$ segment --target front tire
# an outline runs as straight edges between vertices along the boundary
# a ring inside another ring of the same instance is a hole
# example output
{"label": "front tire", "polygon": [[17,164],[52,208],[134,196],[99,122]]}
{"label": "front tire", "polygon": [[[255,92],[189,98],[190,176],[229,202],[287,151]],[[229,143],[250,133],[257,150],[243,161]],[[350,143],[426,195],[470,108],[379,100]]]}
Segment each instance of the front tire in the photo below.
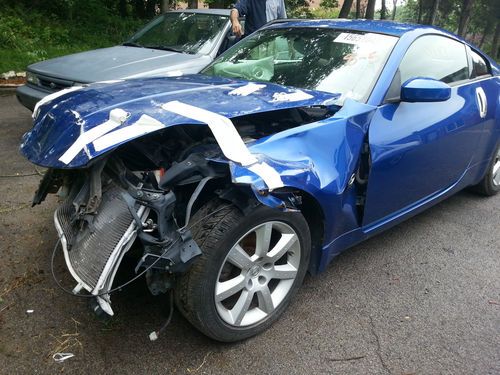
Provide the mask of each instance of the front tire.
{"label": "front tire", "polygon": [[[267,329],[284,311],[302,283],[309,263],[311,243],[308,225],[301,213],[288,213],[260,205],[245,216],[234,205],[218,212],[204,221],[198,228],[193,228],[193,235],[203,253],[193,264],[189,271],[179,279],[176,288],[176,302],[179,309],[183,314],[195,327],[208,336],[218,341],[229,342],[242,340],[255,335]],[[192,222],[196,222],[225,203],[217,199],[203,206],[194,216]]]}

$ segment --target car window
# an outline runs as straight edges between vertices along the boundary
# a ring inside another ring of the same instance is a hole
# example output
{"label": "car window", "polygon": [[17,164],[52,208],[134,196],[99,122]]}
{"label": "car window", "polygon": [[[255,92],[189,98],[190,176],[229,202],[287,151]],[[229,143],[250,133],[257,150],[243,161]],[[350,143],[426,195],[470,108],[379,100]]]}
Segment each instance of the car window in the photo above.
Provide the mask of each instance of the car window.
{"label": "car window", "polygon": [[490,75],[490,72],[487,64],[484,58],[474,51],[470,50],[471,54],[472,62],[472,70],[471,79],[472,79],[483,76]]}
{"label": "car window", "polygon": [[203,74],[234,78],[241,78],[246,80],[277,83],[283,85],[341,94],[337,101],[340,105],[347,97],[360,101],[366,100],[388,57],[398,39],[397,37],[379,34],[320,28],[280,28],[278,29],[265,29],[252,34],[224,53],[205,69],[201,72]]}
{"label": "car window", "polygon": [[141,47],[179,51],[179,52],[207,54],[211,51],[222,32],[228,20],[228,16],[183,12],[169,12],[157,18],[131,38],[126,44]]}
{"label": "car window", "polygon": [[419,38],[410,46],[403,59],[399,68],[401,75],[401,84],[412,78],[421,77],[432,78],[449,84],[470,78],[465,45],[449,38],[436,35],[427,35]]}

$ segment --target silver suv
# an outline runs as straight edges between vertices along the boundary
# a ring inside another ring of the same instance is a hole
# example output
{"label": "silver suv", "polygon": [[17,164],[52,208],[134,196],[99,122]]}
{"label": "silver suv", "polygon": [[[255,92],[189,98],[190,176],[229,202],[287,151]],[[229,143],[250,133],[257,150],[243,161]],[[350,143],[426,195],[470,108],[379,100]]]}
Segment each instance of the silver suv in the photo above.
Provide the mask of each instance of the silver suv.
{"label": "silver suv", "polygon": [[145,77],[172,76],[197,73],[223,51],[236,41],[231,32],[231,24],[229,19],[230,9],[195,9],[168,12],[156,18],[121,45],[73,54],[32,64],[27,69],[27,83],[16,90],[17,99],[28,109],[33,110],[37,102],[45,96],[59,90],[78,85],[100,81]]}

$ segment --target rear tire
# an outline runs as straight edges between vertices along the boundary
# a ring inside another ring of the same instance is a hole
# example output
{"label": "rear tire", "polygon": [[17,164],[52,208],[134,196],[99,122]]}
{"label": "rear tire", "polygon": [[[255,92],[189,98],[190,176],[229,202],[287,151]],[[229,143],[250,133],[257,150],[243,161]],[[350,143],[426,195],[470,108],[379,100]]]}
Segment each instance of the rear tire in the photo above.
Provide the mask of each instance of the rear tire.
{"label": "rear tire", "polygon": [[473,190],[483,195],[488,196],[492,196],[496,194],[500,191],[500,143],[499,143],[494,153],[490,164],[488,167],[486,174],[478,185],[473,186]]}
{"label": "rear tire", "polygon": [[[203,221],[197,228],[193,228],[193,236],[202,250],[202,255],[197,258],[188,272],[181,276],[175,288],[176,303],[179,310],[196,328],[206,335],[218,341],[231,342],[242,340],[262,332],[275,322],[284,311],[302,283],[308,266],[311,246],[310,234],[307,222],[300,213],[287,213],[261,205],[245,215],[238,209],[232,205]],[[216,198],[204,206],[192,217],[193,224],[226,203]]]}

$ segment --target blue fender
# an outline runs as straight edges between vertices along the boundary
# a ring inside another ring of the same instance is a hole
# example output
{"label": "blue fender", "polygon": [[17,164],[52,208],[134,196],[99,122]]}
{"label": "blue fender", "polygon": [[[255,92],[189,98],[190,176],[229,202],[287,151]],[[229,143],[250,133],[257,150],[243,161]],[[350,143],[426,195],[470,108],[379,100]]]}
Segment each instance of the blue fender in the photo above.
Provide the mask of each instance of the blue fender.
{"label": "blue fender", "polygon": [[[333,256],[330,252],[330,244],[339,236],[360,227],[356,206],[356,193],[354,185],[348,185],[357,168],[362,146],[367,135],[368,128],[376,107],[347,99],[342,109],[330,118],[284,131],[257,141],[249,147],[252,153],[258,155],[278,172],[286,188],[294,188],[305,192],[314,197],[321,208],[324,221],[324,233],[322,253],[319,257],[320,263],[326,265]],[[250,184],[261,202],[272,207],[281,207],[283,203],[277,194],[270,193],[266,195],[259,194],[259,190],[265,189],[265,184],[259,177],[244,167],[231,162],[231,172],[234,182]]]}

